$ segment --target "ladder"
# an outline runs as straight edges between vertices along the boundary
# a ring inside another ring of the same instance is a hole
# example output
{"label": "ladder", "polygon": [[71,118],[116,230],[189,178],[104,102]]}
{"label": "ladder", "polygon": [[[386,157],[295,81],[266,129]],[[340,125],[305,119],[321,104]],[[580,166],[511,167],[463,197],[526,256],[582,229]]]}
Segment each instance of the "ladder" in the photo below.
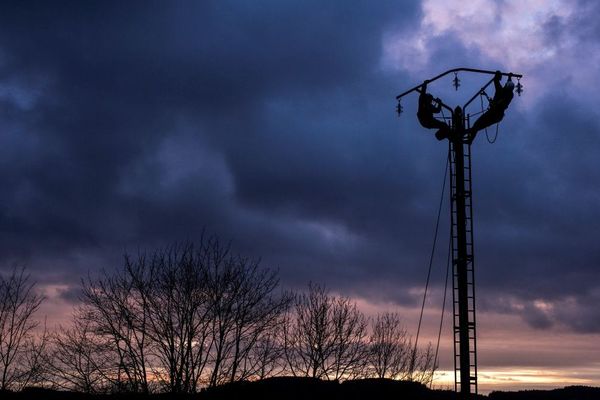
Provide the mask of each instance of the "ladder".
{"label": "ladder", "polygon": [[[478,392],[476,340],[475,291],[473,225],[471,155],[471,146],[462,138],[457,140],[450,140],[449,157],[450,161],[451,211],[451,232],[453,284],[453,327],[455,392],[464,394],[461,398],[473,398]],[[460,355],[468,353],[468,358]]]}

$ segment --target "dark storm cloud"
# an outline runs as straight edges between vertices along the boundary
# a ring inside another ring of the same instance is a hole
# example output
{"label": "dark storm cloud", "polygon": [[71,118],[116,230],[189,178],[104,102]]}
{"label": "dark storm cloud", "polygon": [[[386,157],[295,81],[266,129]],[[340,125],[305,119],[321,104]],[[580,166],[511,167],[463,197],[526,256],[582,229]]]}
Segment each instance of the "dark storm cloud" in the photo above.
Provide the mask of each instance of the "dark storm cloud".
{"label": "dark storm cloud", "polygon": [[[4,167],[0,175],[5,191],[1,223],[4,258],[28,260],[31,268],[46,268],[74,279],[83,270],[100,267],[104,256],[114,263],[127,246],[148,246],[197,237],[204,228],[234,242],[239,249],[277,264],[288,278],[302,282],[332,273],[351,277],[371,274],[363,268],[374,260],[386,267],[399,262],[389,259],[390,243],[378,244],[371,231],[385,238],[401,224],[418,222],[419,202],[412,193],[417,180],[397,183],[405,177],[398,172],[399,156],[387,142],[395,136],[392,98],[396,82],[379,72],[382,32],[415,18],[416,3],[380,3],[376,8],[364,1],[341,6],[314,4],[197,2],[169,5],[156,3],[87,5],[79,3],[3,5],[0,73],[3,78],[2,114]],[[415,205],[416,212],[397,212],[398,204]]]}
{"label": "dark storm cloud", "polygon": [[[0,180],[3,190],[0,212],[1,249],[5,265],[17,259],[58,281],[77,282],[87,271],[120,263],[123,252],[197,238],[205,230],[232,242],[235,249],[280,269],[284,285],[303,286],[312,279],[347,294],[414,306],[418,297],[405,289],[423,286],[431,243],[447,147],[416,125],[414,97],[404,101],[406,112],[400,120],[394,116],[394,94],[424,78],[381,68],[383,37],[388,32],[412,32],[418,25],[420,11],[417,2],[290,3],[285,2],[218,2],[10,3],[0,9]],[[536,100],[535,108],[512,107],[501,125],[498,143],[486,147],[484,134],[474,146],[478,280],[487,310],[516,313],[535,328],[548,329],[560,322],[577,331],[598,331],[600,316],[587,302],[597,299],[599,254],[594,240],[600,231],[599,193],[592,183],[600,181],[597,152],[600,147],[600,129],[590,99],[583,99],[561,86],[553,94]],[[427,44],[430,61],[424,74],[462,65],[496,68],[495,62],[451,35]],[[554,18],[541,27],[549,40],[559,41],[575,32],[583,41],[597,38],[597,22],[578,14],[569,20]],[[445,261],[445,241],[440,239],[438,259],[441,266]],[[444,213],[440,232],[448,232]],[[62,297],[73,300],[71,290]],[[510,307],[501,300],[510,296]]]}
{"label": "dark storm cloud", "polygon": [[79,303],[81,300],[83,292],[79,286],[71,286],[66,288],[58,290],[58,297],[62,300],[75,305]]}

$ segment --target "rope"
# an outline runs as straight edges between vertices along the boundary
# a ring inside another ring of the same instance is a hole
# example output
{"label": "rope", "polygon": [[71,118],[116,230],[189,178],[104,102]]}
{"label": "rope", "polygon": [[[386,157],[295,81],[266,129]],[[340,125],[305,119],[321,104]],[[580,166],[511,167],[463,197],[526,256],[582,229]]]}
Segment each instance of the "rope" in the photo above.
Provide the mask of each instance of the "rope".
{"label": "rope", "polygon": [[479,112],[474,113],[472,114],[468,114],[472,117],[485,113],[484,112],[486,111],[481,111]]}
{"label": "rope", "polygon": [[436,347],[433,366],[434,370],[432,374],[431,379],[429,386],[432,388],[434,375],[438,360],[439,349],[441,338],[443,323],[444,319],[447,294],[448,282],[450,266],[451,254],[451,234],[449,237],[447,258],[446,271],[444,291],[443,298],[441,314],[439,327]]}
{"label": "rope", "polygon": [[[484,128],[484,129],[488,143],[493,144],[495,143],[498,137],[499,123],[499,121],[496,125],[496,131],[493,139],[490,139],[487,128],[488,127]],[[479,113],[473,115],[475,115],[480,114],[484,112],[483,100],[484,94],[487,99],[488,99],[488,103],[490,100],[488,95],[484,92],[483,91],[480,95],[481,109],[483,110]]]}
{"label": "rope", "polygon": [[425,287],[418,325],[413,353],[411,359],[410,371],[411,377],[414,370],[415,362],[417,351],[418,343],[422,322],[424,310],[431,274],[432,267],[437,241],[440,220],[447,177],[449,168],[450,154],[448,154],[440,198],[433,242],[429,262],[428,272]]}
{"label": "rope", "polygon": [[451,117],[446,117],[444,113],[443,108],[440,110],[442,115],[441,117],[436,117],[436,119],[440,119],[445,121],[446,120],[450,120],[453,118]]}
{"label": "rope", "polygon": [[498,137],[499,123],[499,121],[496,125],[496,130],[495,135],[493,139],[493,140],[489,138],[488,133],[486,128],[486,136],[488,143],[493,144],[495,143]]}

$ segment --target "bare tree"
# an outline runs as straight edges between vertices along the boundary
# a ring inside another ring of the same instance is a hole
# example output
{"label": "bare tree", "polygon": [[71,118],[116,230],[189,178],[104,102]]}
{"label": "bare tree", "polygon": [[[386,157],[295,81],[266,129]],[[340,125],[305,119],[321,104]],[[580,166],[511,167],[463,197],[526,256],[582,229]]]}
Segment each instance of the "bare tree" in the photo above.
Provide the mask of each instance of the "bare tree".
{"label": "bare tree", "polygon": [[335,299],[333,313],[334,341],[336,344],[334,347],[334,353],[330,363],[331,373],[327,372],[327,377],[338,380],[343,379],[352,379],[363,375],[367,360],[367,348],[365,341],[367,334],[367,320],[354,303],[349,298],[339,297]]}
{"label": "bare tree", "polygon": [[43,387],[48,386],[47,375],[48,377],[48,369],[45,360],[48,348],[50,334],[46,326],[45,320],[42,331],[34,335],[26,341],[24,355],[24,359],[22,362],[22,369],[27,372],[19,382],[18,391],[29,386]]}
{"label": "bare tree", "polygon": [[294,307],[288,316],[284,328],[284,352],[289,370],[293,376],[309,376],[315,378],[325,377],[325,361],[333,352],[333,336],[329,322],[331,315],[331,302],[327,293],[323,288],[310,284],[308,294],[300,294],[296,296]]}
{"label": "bare tree", "polygon": [[91,322],[87,319],[82,317],[81,313],[76,311],[73,316],[71,325],[67,328],[61,327],[51,335],[52,350],[48,352],[46,359],[46,366],[48,373],[48,379],[58,388],[93,394],[104,393],[108,391],[114,382],[114,365],[111,356],[111,347],[109,342],[104,338],[94,333]]}
{"label": "bare tree", "polygon": [[211,360],[212,372],[209,381],[209,386],[251,378],[261,367],[255,362],[259,361],[252,356],[258,341],[269,336],[268,332],[276,328],[281,322],[281,316],[291,300],[291,296],[274,294],[279,283],[276,271],[260,267],[260,262],[236,255],[231,255],[228,247],[221,246],[214,242],[209,256],[205,258],[208,266],[208,290],[212,307],[212,334],[213,342]]}
{"label": "bare tree", "polygon": [[200,379],[207,364],[211,345],[210,330],[210,320],[211,306],[208,301],[207,288],[207,272],[202,251],[196,252],[192,245],[176,246],[157,251],[148,259],[142,254],[136,261],[126,258],[126,269],[148,310],[148,321],[147,332],[154,345],[152,353],[156,356],[153,368],[154,375],[161,381],[165,389],[172,393],[190,393],[196,391]]}
{"label": "bare tree", "polygon": [[425,349],[420,349],[414,346],[412,339],[404,327],[400,316],[396,313],[379,314],[372,322],[369,343],[369,355],[368,376],[401,380],[410,380],[424,383],[428,383],[432,376],[434,371],[432,347],[430,343]]}
{"label": "bare tree", "polygon": [[261,334],[249,354],[248,358],[253,367],[253,377],[257,379],[264,379],[268,377],[276,376],[285,370],[284,356],[282,343],[280,340],[283,327],[284,318],[280,318],[280,322],[275,324]]}
{"label": "bare tree", "polygon": [[208,276],[207,292],[211,306],[211,335],[212,339],[211,360],[210,359],[212,371],[207,383],[210,387],[230,381],[226,363],[230,355],[234,345],[232,338],[236,326],[235,315],[235,304],[241,290],[242,280],[237,278],[238,270],[235,259],[231,256],[229,248],[215,243],[211,252],[208,251],[206,261]]}
{"label": "bare tree", "polygon": [[35,292],[35,283],[30,281],[30,276],[26,274],[24,268],[15,269],[7,276],[0,276],[0,386],[0,390],[15,389],[20,389],[35,380],[35,376],[40,372],[40,355],[45,346],[45,333],[41,336],[44,341],[36,342],[34,333],[40,322],[34,319],[34,315],[45,297]]}
{"label": "bare tree", "polygon": [[281,323],[280,317],[287,306],[289,298],[284,295],[275,295],[274,291],[279,282],[275,271],[261,268],[258,262],[242,258],[238,258],[235,279],[239,281],[238,290],[233,309],[234,319],[234,327],[231,338],[233,343],[228,369],[230,382],[247,379],[255,374],[257,366],[249,356],[259,339],[268,340],[269,331],[277,328],[277,324]]}
{"label": "bare tree", "polygon": [[428,385],[433,379],[434,374],[437,367],[435,364],[433,347],[431,343],[430,343],[423,349],[417,349],[414,355],[414,361],[411,373],[410,380]]}
{"label": "bare tree", "polygon": [[147,333],[149,310],[145,302],[146,298],[138,291],[132,278],[126,271],[116,273],[112,275],[105,271],[103,277],[95,281],[89,279],[83,282],[82,301],[83,299],[85,317],[96,334],[110,343],[115,359],[115,390],[149,393],[150,389],[148,379],[148,361],[151,344]]}
{"label": "bare tree", "polygon": [[369,371],[370,375],[380,378],[405,379],[409,377],[411,350],[410,338],[403,326],[400,316],[395,313],[386,313],[378,315],[372,322],[371,333],[369,340]]}
{"label": "bare tree", "polygon": [[293,311],[289,316],[285,325],[284,344],[284,352],[287,363],[287,367],[294,376],[306,376],[329,379],[346,379],[361,375],[366,357],[366,349],[365,342],[367,322],[364,316],[348,298],[331,296],[324,288],[311,284],[308,293],[297,295]]}
{"label": "bare tree", "polygon": [[261,267],[259,262],[231,254],[228,246],[222,246],[216,238],[202,239],[197,247],[189,244],[160,249],[149,255],[142,253],[133,258],[126,254],[124,268],[113,274],[106,273],[99,279],[86,281],[83,288],[84,316],[94,334],[111,345],[114,362],[117,390],[149,392],[151,382],[170,393],[194,393],[202,385],[214,386],[222,383],[251,378],[261,371],[267,371],[270,354],[257,357],[256,346],[265,344],[278,324],[289,301],[289,296],[275,294],[278,283],[277,272]]}

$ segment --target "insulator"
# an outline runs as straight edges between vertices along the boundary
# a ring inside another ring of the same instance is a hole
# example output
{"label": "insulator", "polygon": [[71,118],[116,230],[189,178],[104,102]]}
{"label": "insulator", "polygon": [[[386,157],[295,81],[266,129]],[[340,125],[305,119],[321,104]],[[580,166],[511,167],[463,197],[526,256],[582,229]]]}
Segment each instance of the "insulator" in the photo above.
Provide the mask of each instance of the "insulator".
{"label": "insulator", "polygon": [[399,117],[402,114],[403,110],[403,108],[400,101],[399,100],[396,108],[396,110]]}
{"label": "insulator", "polygon": [[453,80],[453,85],[456,91],[457,91],[460,86],[460,79],[458,78],[458,74],[456,71],[454,74],[455,76]]}
{"label": "insulator", "polygon": [[517,78],[516,92],[520,97],[523,91],[523,86],[520,82],[520,78]]}

